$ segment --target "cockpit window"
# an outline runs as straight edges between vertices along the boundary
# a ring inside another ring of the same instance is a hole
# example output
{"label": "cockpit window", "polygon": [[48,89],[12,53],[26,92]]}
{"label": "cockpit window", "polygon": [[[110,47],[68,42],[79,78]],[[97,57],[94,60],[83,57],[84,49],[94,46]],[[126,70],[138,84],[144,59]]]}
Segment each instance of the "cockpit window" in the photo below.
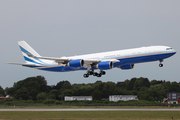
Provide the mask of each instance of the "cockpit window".
{"label": "cockpit window", "polygon": [[166,50],[171,50],[173,48],[166,48]]}

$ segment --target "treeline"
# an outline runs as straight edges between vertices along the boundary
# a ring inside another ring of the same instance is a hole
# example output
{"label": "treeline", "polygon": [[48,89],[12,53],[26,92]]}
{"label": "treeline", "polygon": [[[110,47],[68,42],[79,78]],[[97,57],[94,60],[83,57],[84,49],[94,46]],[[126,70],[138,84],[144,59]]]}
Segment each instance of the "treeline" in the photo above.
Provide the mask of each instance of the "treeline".
{"label": "treeline", "polygon": [[109,98],[109,95],[137,95],[139,100],[156,101],[162,101],[164,97],[165,98],[167,97],[167,93],[170,92],[180,92],[180,83],[167,81],[163,80],[153,80],[151,81],[147,78],[133,78],[129,80],[128,79],[122,82],[118,82],[116,83],[112,82],[108,82],[96,81],[95,83],[81,84],[72,84],[68,81],[61,81],[59,82],[55,85],[51,86],[47,85],[47,82],[43,76],[38,76],[34,77],[30,77],[23,80],[18,81],[17,83],[14,83],[13,87],[7,88],[4,90],[1,86],[0,89],[0,94],[6,96],[4,95],[9,95],[13,97],[17,100],[31,100],[36,101],[40,100],[41,101],[49,99],[60,100],[64,100],[64,96],[92,96],[94,101],[95,100],[101,100],[104,98]]}

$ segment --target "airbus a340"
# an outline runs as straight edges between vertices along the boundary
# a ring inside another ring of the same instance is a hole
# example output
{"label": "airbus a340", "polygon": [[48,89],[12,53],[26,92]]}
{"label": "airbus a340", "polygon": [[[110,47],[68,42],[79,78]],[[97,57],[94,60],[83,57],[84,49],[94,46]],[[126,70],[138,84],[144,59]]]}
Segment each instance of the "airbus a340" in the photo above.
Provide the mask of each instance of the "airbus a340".
{"label": "airbus a340", "polygon": [[[67,57],[56,58],[48,57],[44,57],[40,56],[37,52],[24,41],[19,41],[18,43],[23,55],[26,62],[27,63],[8,63],[10,64],[23,65],[21,66],[29,67],[41,70],[51,71],[58,72],[63,72],[81,70],[85,70],[88,72],[83,75],[86,79],[90,75],[91,75],[99,77],[106,74],[107,73],[103,70],[106,70],[114,68],[119,68],[123,70],[133,69],[134,68],[134,64],[155,61],[160,61],[159,66],[159,67],[163,67],[162,61],[167,58],[170,57],[176,53],[176,51],[170,47],[166,46],[154,46],[144,47],[129,49],[113,51],[97,53],[82,55]],[[97,73],[93,70],[98,69],[101,71]]]}

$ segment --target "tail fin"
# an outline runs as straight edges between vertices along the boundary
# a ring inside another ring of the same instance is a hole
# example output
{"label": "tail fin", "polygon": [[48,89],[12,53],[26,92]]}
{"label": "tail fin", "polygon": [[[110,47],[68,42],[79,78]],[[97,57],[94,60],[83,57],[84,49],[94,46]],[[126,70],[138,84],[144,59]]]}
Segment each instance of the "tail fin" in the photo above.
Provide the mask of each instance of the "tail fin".
{"label": "tail fin", "polygon": [[28,56],[27,53],[33,56],[41,57],[40,56],[31,46],[30,46],[24,41],[19,41],[18,43],[23,55],[26,62],[27,63],[31,64],[35,64],[42,65],[46,63],[44,61],[37,58],[33,58]]}

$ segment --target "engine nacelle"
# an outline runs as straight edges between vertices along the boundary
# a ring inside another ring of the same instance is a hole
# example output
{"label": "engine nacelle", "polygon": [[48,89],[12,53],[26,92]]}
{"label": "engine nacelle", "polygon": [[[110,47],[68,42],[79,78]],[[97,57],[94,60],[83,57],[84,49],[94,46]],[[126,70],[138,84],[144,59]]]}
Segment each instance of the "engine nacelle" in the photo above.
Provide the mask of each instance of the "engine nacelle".
{"label": "engine nacelle", "polygon": [[82,59],[76,59],[78,60],[73,60],[68,63],[67,64],[68,67],[83,67],[84,65],[84,60]]}
{"label": "engine nacelle", "polygon": [[96,65],[96,69],[97,68],[101,70],[105,70],[114,68],[113,67],[113,62],[109,61],[103,61],[105,62],[101,62]]}
{"label": "engine nacelle", "polygon": [[133,69],[134,68],[134,64],[128,64],[124,65],[117,68],[121,68],[123,70]]}

